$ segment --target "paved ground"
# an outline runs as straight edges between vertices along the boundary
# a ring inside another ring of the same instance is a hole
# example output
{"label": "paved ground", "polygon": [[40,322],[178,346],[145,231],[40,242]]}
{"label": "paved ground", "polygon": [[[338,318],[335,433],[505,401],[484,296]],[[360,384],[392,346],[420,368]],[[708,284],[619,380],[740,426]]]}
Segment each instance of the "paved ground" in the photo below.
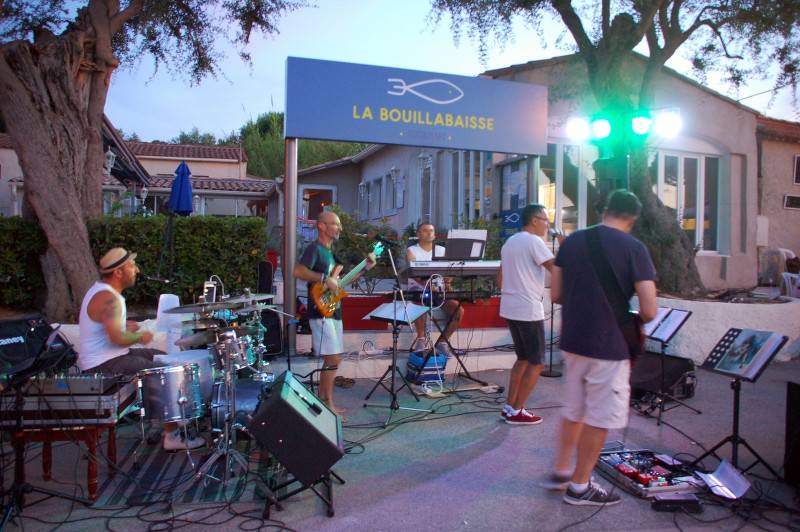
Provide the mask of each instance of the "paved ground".
{"label": "paved ground", "polygon": [[[298,530],[637,530],[710,530],[759,529],[776,530],[800,526],[799,515],[794,505],[796,493],[792,487],[769,480],[767,470],[758,466],[748,478],[754,484],[746,502],[730,505],[705,496],[704,513],[697,516],[653,512],[648,502],[624,493],[622,504],[600,510],[568,506],[538,484],[549,470],[555,451],[562,379],[543,378],[528,404],[546,420],[536,427],[513,427],[498,421],[500,397],[471,392],[437,400],[424,398],[421,404],[436,411],[426,416],[400,411],[387,430],[380,427],[389,410],[361,406],[372,381],[357,381],[353,388],[336,390],[342,404],[349,408],[345,437],[350,451],[335,467],[347,483],[335,490],[336,516],[328,519],[321,503],[308,491],[286,500],[283,511],[271,514],[281,522],[266,522],[258,519],[262,504],[252,500],[235,503],[178,504],[169,509],[164,503],[135,507],[93,508],[32,494],[28,498],[32,503],[8,530],[120,530],[171,529],[200,530],[209,528],[254,530],[270,524]],[[703,411],[702,416],[680,407],[664,415],[669,425],[657,426],[654,420],[632,412],[629,429],[610,434],[610,440],[621,440],[626,446],[647,448],[685,457],[696,456],[731,432],[732,395],[727,378],[698,370],[697,394],[688,402]],[[757,383],[742,385],[741,435],[776,469],[783,464],[787,381],[800,382],[800,362],[773,363]],[[52,488],[72,493],[85,482],[85,460],[74,444],[57,448]],[[30,482],[42,486],[36,447],[28,449]],[[485,380],[505,384],[506,371],[483,372]],[[9,446],[3,447],[6,486],[10,481]],[[400,396],[402,406],[416,405],[405,390]],[[373,400],[388,405],[388,394],[379,390]],[[135,426],[120,431],[126,437],[132,437]],[[720,453],[730,459],[730,445]],[[749,463],[750,457],[743,451],[742,463]],[[708,467],[715,467],[716,460],[707,460]]]}

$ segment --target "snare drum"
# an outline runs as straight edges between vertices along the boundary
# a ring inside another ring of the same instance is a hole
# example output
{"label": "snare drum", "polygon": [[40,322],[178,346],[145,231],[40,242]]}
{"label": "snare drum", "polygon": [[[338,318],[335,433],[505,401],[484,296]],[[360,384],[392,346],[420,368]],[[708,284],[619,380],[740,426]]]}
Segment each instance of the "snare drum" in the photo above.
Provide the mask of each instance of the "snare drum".
{"label": "snare drum", "polygon": [[185,364],[180,366],[162,367],[143,370],[138,373],[139,379],[139,401],[146,419],[162,421],[176,421],[184,419],[192,419],[201,417],[205,414],[205,410],[200,390],[199,370],[197,364]]}
{"label": "snare drum", "polygon": [[[234,423],[238,424],[243,429],[248,423],[256,411],[261,400],[267,397],[275,376],[270,380],[265,380],[238,379],[235,391],[235,397],[236,411],[233,416]],[[224,430],[225,415],[227,410],[227,400],[223,383],[214,383],[214,400],[211,405],[211,416],[212,430],[219,432]]]}
{"label": "snare drum", "polygon": [[197,364],[200,389],[202,399],[207,407],[210,403],[212,398],[213,384],[220,375],[213,363],[213,357],[209,349],[194,349],[171,353],[164,355],[156,355],[153,360],[171,366],[178,366],[186,364]]}

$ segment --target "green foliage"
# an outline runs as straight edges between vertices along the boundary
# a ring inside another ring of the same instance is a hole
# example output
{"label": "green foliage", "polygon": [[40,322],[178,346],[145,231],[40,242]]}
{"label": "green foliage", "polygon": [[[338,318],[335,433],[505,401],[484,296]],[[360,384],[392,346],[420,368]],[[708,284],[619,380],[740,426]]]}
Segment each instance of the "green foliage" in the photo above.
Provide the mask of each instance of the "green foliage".
{"label": "green foliage", "polygon": [[[202,282],[214,274],[221,278],[228,293],[240,292],[247,287],[254,292],[257,285],[257,264],[264,258],[267,230],[265,220],[258,218],[205,217],[179,217],[174,219],[174,273],[169,277],[174,281],[170,285],[142,282],[125,293],[128,303],[154,306],[160,293],[178,293],[184,303],[193,302],[202,291]],[[43,233],[36,224],[18,217],[0,218],[0,305],[21,308],[38,307],[45,288],[39,258],[46,250],[47,243]],[[120,246],[137,253],[137,263],[142,272],[151,275],[169,276],[169,265],[166,256],[159,272],[160,256],[167,220],[165,216],[143,217],[104,218],[88,223],[92,253],[96,261],[110,248]]]}
{"label": "green foliage", "polygon": [[[363,221],[357,220],[334,205],[332,209],[339,217],[343,227],[339,240],[333,245],[333,250],[336,255],[344,264],[344,274],[363,260],[372,250],[378,236],[388,244],[389,249],[396,261],[405,256],[404,248],[395,230],[386,222],[376,225]],[[378,259],[378,263],[376,267],[362,275],[358,282],[360,288],[367,293],[372,293],[378,280],[393,277],[387,250]],[[368,237],[356,236],[357,233],[369,235]]]}
{"label": "green foliage", "polygon": [[164,216],[146,217],[105,218],[89,224],[90,237],[93,255],[98,258],[110,248],[120,246],[137,253],[137,263],[142,272],[153,275],[169,276],[173,282],[169,285],[143,282],[126,293],[126,298],[133,304],[153,304],[160,293],[178,293],[184,303],[193,302],[202,292],[202,282],[214,274],[222,279],[227,293],[241,292],[245,287],[255,291],[257,284],[257,265],[265,256],[267,228],[264,220],[259,218],[205,217],[174,217],[174,268],[171,276],[167,256],[159,269],[162,244],[168,218]]}
{"label": "green foliage", "polygon": [[29,308],[41,303],[37,298],[41,298],[44,292],[44,284],[39,257],[47,250],[47,242],[42,231],[36,223],[18,217],[0,218],[0,305],[18,308]]}
{"label": "green foliage", "polygon": [[[240,130],[239,136],[248,156],[248,172],[254,175],[264,177],[275,177],[284,173],[284,159],[285,147],[283,133],[283,126],[284,114],[277,112],[262,114],[255,120],[248,121]],[[356,154],[368,145],[357,143],[305,140],[300,140],[298,148],[298,163],[300,168],[305,168],[329,161]]]}
{"label": "green foliage", "polygon": [[182,130],[177,137],[170,140],[171,143],[180,144],[185,144],[214,145],[221,144],[222,138],[219,142],[215,135],[207,132],[201,133],[196,126],[187,132]]}

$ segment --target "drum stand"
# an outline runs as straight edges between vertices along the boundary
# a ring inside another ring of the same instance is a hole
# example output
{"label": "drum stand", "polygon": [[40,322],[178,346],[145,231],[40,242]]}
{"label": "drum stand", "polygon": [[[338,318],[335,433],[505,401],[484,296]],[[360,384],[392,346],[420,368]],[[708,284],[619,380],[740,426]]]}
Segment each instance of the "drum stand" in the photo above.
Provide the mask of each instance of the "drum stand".
{"label": "drum stand", "polygon": [[[208,478],[228,484],[229,474],[233,470],[234,463],[239,465],[246,475],[249,468],[248,458],[236,449],[236,427],[233,422],[235,417],[236,407],[235,403],[236,371],[232,366],[232,362],[228,357],[227,366],[224,372],[225,377],[223,382],[225,387],[226,407],[223,434],[218,438],[215,450],[202,465],[196,474],[196,478],[206,481]],[[224,457],[224,470],[222,479],[213,476],[209,473],[218,460]]]}

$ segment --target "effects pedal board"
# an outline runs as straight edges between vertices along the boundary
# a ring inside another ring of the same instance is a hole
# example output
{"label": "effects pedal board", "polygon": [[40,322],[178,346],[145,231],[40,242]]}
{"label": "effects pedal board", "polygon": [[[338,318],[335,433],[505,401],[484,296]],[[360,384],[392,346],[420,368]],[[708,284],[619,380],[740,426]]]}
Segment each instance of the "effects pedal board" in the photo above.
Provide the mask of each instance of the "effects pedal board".
{"label": "effects pedal board", "polygon": [[630,493],[645,498],[652,498],[659,494],[670,493],[692,493],[700,491],[698,485],[702,487],[702,481],[696,479],[688,465],[665,454],[660,454],[647,450],[623,450],[619,451],[601,453],[596,468],[603,476]]}

